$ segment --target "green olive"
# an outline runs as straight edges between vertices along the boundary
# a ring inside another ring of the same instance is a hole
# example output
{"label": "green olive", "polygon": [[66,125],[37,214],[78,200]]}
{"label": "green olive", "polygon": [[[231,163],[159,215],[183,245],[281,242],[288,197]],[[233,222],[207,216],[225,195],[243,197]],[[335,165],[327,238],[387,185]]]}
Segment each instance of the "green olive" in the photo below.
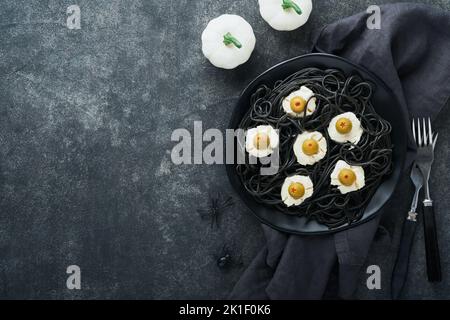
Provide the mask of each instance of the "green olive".
{"label": "green olive", "polygon": [[337,131],[342,134],[346,134],[350,132],[352,129],[352,123],[348,118],[344,118],[344,117],[338,119],[335,126]]}
{"label": "green olive", "polygon": [[305,192],[305,188],[303,184],[296,182],[290,184],[288,189],[289,195],[293,198],[297,200],[304,196]]}
{"label": "green olive", "polygon": [[349,169],[341,169],[338,176],[339,181],[345,186],[350,186],[354,183],[356,179],[356,175],[353,170]]}
{"label": "green olive", "polygon": [[293,112],[298,113],[302,113],[304,110],[306,106],[307,101],[303,98],[299,96],[295,96],[297,97],[292,98],[290,102],[290,106]]}
{"label": "green olive", "polygon": [[303,142],[302,149],[305,154],[310,156],[318,153],[319,149],[319,146],[317,141],[313,139],[308,139]]}
{"label": "green olive", "polygon": [[270,144],[270,139],[268,135],[264,133],[259,133],[255,135],[254,140],[253,142],[256,149],[260,150],[264,150],[268,148]]}

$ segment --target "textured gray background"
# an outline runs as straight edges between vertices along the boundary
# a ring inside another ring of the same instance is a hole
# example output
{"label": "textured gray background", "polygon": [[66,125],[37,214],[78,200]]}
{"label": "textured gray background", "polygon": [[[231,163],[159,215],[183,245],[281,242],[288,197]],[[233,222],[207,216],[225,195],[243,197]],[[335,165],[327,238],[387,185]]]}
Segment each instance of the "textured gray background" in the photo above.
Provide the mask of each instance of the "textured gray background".
{"label": "textured gray background", "polygon": [[[205,127],[225,129],[237,95],[251,79],[272,65],[308,51],[311,32],[330,22],[364,10],[374,1],[316,0],[313,14],[305,27],[290,33],[272,31],[259,15],[256,0],[215,1],[89,0],[0,0],[0,298],[225,298],[244,269],[235,268],[226,274],[217,269],[212,255],[226,243],[232,244],[235,253],[242,253],[244,265],[249,263],[263,243],[263,235],[257,222],[238,200],[235,209],[225,214],[219,231],[211,230],[206,221],[200,220],[195,210],[207,202],[209,190],[216,190],[233,195],[222,166],[175,166],[170,162],[171,134],[175,128],[193,129],[193,120],[202,120]],[[450,298],[448,229],[449,225],[448,168],[449,162],[450,112],[447,108],[436,123],[440,133],[438,157],[433,174],[433,192],[436,200],[444,279],[440,285],[430,285],[425,281],[423,235],[420,225],[413,251],[411,271],[405,293],[408,298]],[[200,35],[209,20],[223,13],[241,14],[253,25],[257,40],[256,50],[247,64],[233,71],[216,70],[201,54]],[[390,238],[381,234],[373,245],[368,263],[382,265],[382,291],[368,291],[365,286],[365,274],[361,273],[361,285],[357,293],[358,298],[387,298],[390,273],[398,240],[399,217],[406,212],[409,200],[410,183],[405,180],[396,195],[405,201],[397,208],[393,208],[387,224],[395,236]],[[82,291],[66,290],[66,266],[77,263],[82,269]],[[81,6],[82,30],[66,29],[66,9],[71,3]],[[449,0],[415,1],[428,3],[450,10]],[[395,1],[375,1],[381,4]]]}

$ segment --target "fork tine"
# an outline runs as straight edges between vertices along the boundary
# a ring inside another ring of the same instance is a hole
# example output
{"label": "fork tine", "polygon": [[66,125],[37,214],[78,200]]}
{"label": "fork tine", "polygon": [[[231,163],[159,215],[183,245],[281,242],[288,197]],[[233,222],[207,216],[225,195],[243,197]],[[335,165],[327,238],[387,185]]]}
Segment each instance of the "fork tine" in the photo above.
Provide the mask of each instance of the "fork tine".
{"label": "fork tine", "polygon": [[434,149],[438,138],[438,134],[437,132],[434,138],[433,144],[431,145],[433,145],[433,149]]}
{"label": "fork tine", "polygon": [[423,142],[424,146],[428,145],[428,142],[427,131],[425,118],[422,119],[423,129]]}
{"label": "fork tine", "polygon": [[422,138],[420,126],[420,119],[417,119],[417,124],[418,134],[418,138],[417,145],[420,146],[422,145]]}
{"label": "fork tine", "polygon": [[417,144],[416,134],[415,129],[414,118],[412,121],[412,131],[414,140],[416,143]]}
{"label": "fork tine", "polygon": [[417,129],[416,124],[416,120],[414,117],[413,121],[413,125],[416,137],[415,142],[416,140],[416,144],[417,146],[419,141],[418,140],[419,138]]}
{"label": "fork tine", "polygon": [[431,120],[432,119],[428,118],[428,122],[429,136],[429,144],[432,145],[433,145],[434,141],[433,143],[433,134],[431,126]]}

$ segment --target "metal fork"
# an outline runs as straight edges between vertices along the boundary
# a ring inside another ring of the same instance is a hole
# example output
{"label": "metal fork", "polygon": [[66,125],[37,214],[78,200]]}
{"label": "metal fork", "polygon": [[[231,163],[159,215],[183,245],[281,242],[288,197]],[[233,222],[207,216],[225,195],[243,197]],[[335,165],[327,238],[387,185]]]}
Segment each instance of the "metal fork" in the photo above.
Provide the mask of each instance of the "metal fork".
{"label": "metal fork", "polygon": [[434,160],[434,149],[439,135],[432,132],[430,117],[427,120],[423,119],[413,119],[412,124],[413,137],[417,145],[417,151],[416,162],[423,176],[424,182],[424,190],[425,198],[423,202],[423,211],[424,229],[428,280],[431,282],[437,282],[441,281],[441,272],[440,257],[437,236],[435,218],[433,206],[433,202],[430,195],[429,184],[429,180],[432,164]]}
{"label": "metal fork", "polygon": [[411,171],[410,178],[414,185],[415,189],[415,191],[411,205],[410,212],[409,210],[407,220],[411,221],[416,222],[417,214],[416,210],[418,205],[419,193],[423,186],[423,177],[421,172],[420,172],[416,163],[413,163]]}

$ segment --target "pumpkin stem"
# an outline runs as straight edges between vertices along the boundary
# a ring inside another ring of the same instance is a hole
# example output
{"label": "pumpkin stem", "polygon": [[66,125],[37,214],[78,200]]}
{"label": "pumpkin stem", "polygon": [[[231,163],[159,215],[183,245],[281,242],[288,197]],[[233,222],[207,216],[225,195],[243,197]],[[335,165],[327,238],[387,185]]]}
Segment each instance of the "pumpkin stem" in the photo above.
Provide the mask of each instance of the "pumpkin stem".
{"label": "pumpkin stem", "polygon": [[224,39],[223,41],[225,45],[228,45],[232,44],[236,46],[236,47],[240,49],[242,46],[242,44],[229,32],[224,35]]}
{"label": "pumpkin stem", "polygon": [[296,3],[291,0],[283,0],[282,3],[282,5],[283,9],[287,9],[292,8],[296,13],[300,15],[302,14],[302,10],[300,8]]}

